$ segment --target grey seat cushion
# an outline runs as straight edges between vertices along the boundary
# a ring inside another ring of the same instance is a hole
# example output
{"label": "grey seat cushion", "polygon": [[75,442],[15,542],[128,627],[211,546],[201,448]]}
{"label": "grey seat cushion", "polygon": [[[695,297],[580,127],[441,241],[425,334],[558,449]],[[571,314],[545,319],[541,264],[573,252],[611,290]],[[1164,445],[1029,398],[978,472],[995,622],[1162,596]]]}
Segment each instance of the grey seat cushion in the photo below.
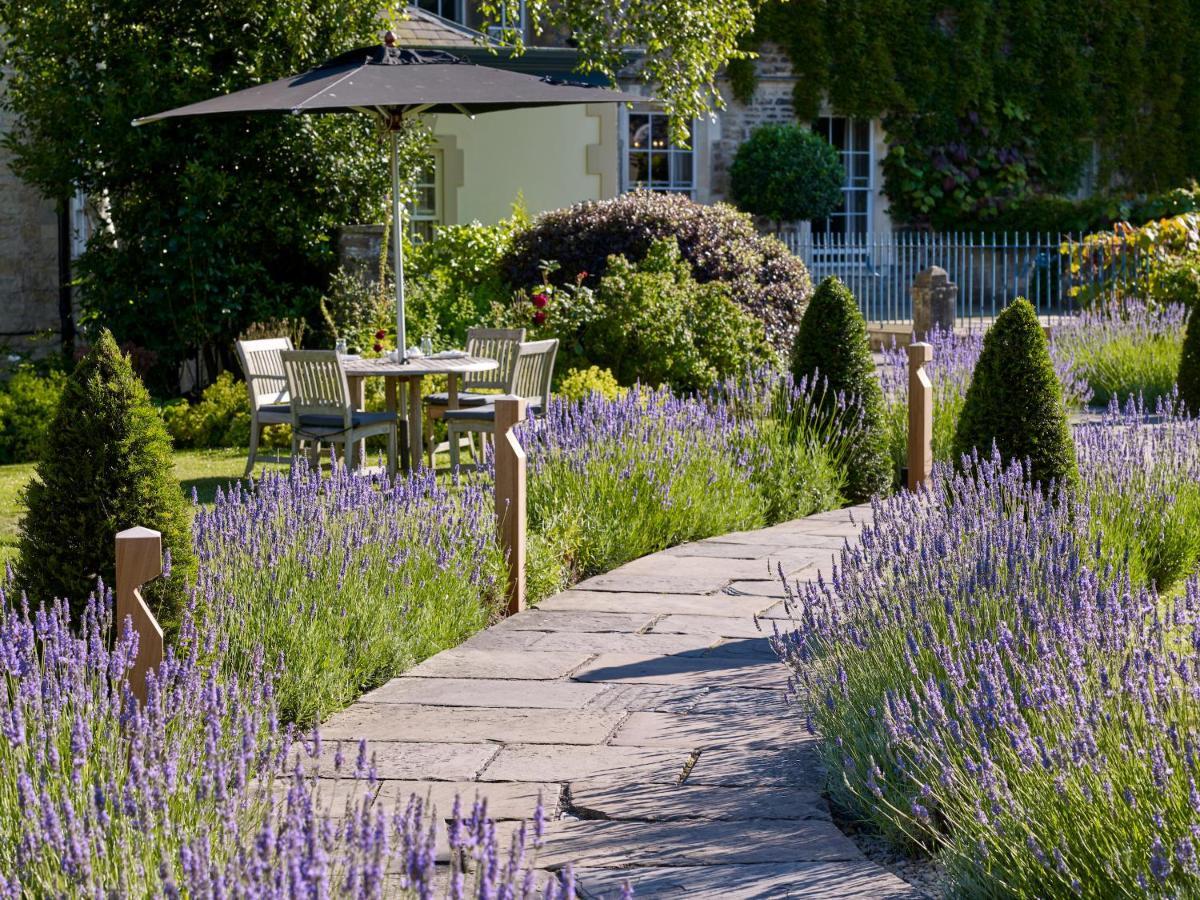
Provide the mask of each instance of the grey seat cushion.
{"label": "grey seat cushion", "polygon": [[[468,392],[458,392],[459,407],[476,407],[485,405],[491,400],[490,396]],[[438,406],[448,406],[449,400],[448,392],[437,392],[426,396],[425,400],[429,405]]]}
{"label": "grey seat cushion", "polygon": [[[445,410],[444,419],[448,422],[456,421],[461,422],[495,422],[495,406],[491,402],[482,407],[454,410]],[[541,412],[541,406],[532,403],[527,409],[530,416],[539,416]]]}
{"label": "grey seat cushion", "polygon": [[[300,417],[300,428],[329,429],[339,431],[344,428],[344,421],[342,417],[331,415],[309,415]],[[363,412],[359,411],[354,413],[351,418],[352,426],[356,428],[379,424],[383,424],[397,421],[397,415],[393,412]]]}
{"label": "grey seat cushion", "polygon": [[281,415],[290,415],[290,406],[286,404],[272,404],[259,407],[258,413],[265,413]]}

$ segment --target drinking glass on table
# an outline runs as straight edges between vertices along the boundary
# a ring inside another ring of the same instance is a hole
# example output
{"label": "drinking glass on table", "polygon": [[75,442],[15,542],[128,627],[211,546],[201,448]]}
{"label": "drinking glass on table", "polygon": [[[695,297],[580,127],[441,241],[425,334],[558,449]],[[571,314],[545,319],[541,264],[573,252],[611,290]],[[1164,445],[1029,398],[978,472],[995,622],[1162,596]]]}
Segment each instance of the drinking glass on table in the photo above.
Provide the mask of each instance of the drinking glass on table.
{"label": "drinking glass on table", "polygon": [[433,346],[431,337],[427,335],[422,337],[420,347],[421,352],[424,357],[430,357],[433,353]]}
{"label": "drinking glass on table", "polygon": [[348,346],[345,338],[337,338],[335,345],[335,351],[338,356],[346,356],[348,353]]}

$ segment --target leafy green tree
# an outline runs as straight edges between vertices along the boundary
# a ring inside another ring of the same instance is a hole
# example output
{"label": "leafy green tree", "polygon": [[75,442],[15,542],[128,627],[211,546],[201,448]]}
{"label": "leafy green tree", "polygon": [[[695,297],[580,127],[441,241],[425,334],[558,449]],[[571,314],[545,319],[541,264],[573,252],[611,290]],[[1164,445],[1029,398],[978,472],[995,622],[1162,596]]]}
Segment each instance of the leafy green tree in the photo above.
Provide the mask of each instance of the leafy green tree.
{"label": "leafy green tree", "polygon": [[875,374],[865,321],[850,290],[835,277],[828,277],[817,287],[802,319],[792,352],[791,371],[796,379],[826,379],[825,403],[847,402],[852,413],[843,417],[848,427],[854,429],[849,445],[846,491],[850,500],[863,501],[890,488],[895,477],[889,453],[885,426],[882,389]]}
{"label": "leafy green tree", "polygon": [[36,475],[23,492],[27,512],[20,524],[18,582],[35,601],[61,597],[69,599],[75,612],[80,611],[99,577],[108,585],[115,585],[115,534],[129,527],[142,526],[161,531],[164,551],[171,553],[172,577],[154,583],[147,598],[165,628],[177,622],[185,581],[196,572],[191,537],[191,512],[173,473],[170,439],[161,417],[109,331],[105,330],[66,381],[56,414],[50,424]]}
{"label": "leafy green tree", "polygon": [[835,209],[842,198],[843,165],[835,148],[809,129],[787,124],[767,124],[754,129],[747,141],[740,145],[730,170],[730,188],[736,204],[744,211],[780,222],[823,218]]}
{"label": "leafy green tree", "polygon": [[961,412],[953,445],[955,460],[978,449],[981,456],[990,456],[994,444],[1004,461],[1029,462],[1028,476],[1040,484],[1071,484],[1078,478],[1074,445],[1068,425],[1063,391],[1049,355],[1048,342],[1033,306],[1022,297],[1006,307],[988,331]]}
{"label": "leafy green tree", "polygon": [[629,70],[630,48],[638,48],[636,71],[671,117],[673,137],[678,140],[686,139],[689,121],[725,105],[716,84],[717,75],[728,62],[746,56],[739,44],[754,28],[755,15],[764,0],[723,0],[719,4],[692,0],[633,0],[619,5],[573,0],[481,0],[478,5],[487,25],[499,26],[503,40],[520,53],[524,47],[523,35],[515,23],[530,21],[536,34],[568,34],[581,53],[583,70],[602,73],[615,82],[617,73]]}
{"label": "leafy green tree", "polygon": [[156,388],[175,388],[180,365],[200,357],[214,373],[229,357],[231,341],[251,322],[288,316],[316,317],[319,300],[335,263],[333,229],[347,222],[380,219],[388,196],[386,152],[368,116],[261,116],[206,117],[131,128],[133,118],[294,73],[348,48],[378,41],[380,5],[370,0],[235,0],[222,4],[162,3],[151,0],[14,0],[0,5],[6,106],[14,123],[4,141],[17,174],[52,199],[70,198],[79,189],[95,200],[102,223],[79,265],[84,321],[111,327],[120,342],[145,348],[157,355]]}

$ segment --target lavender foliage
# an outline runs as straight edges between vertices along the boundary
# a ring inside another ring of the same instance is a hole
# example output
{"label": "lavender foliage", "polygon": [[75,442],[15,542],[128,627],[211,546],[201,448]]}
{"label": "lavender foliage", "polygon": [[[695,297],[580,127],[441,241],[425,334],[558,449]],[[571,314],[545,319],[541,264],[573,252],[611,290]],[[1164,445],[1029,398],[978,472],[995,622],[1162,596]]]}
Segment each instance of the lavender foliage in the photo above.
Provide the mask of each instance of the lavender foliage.
{"label": "lavender foliage", "polygon": [[[147,703],[136,703],[125,679],[136,650],[135,636],[112,640],[111,594],[89,600],[79,632],[72,629],[68,607],[60,601],[35,610],[0,596],[0,782],[0,897],[28,896],[383,897],[480,896],[543,897],[534,877],[536,852],[544,837],[544,813],[539,802],[532,832],[521,825],[506,852],[481,800],[465,816],[456,802],[447,834],[454,858],[439,868],[435,848],[443,820],[418,796],[391,808],[373,799],[378,788],[369,749],[364,743],[351,761],[338,755],[331,780],[314,777],[322,746],[317,732],[299,741],[290,727],[280,727],[273,673],[262,663],[241,679],[224,674],[213,633],[201,635],[189,610],[178,642],[149,681]],[[569,897],[569,872],[545,885],[544,897]],[[325,793],[347,797],[337,809]]]}
{"label": "lavender foliage", "polygon": [[358,476],[337,465],[326,477],[299,464],[288,474],[269,473],[247,488],[236,484],[218,493],[213,507],[197,509],[193,535],[201,567],[197,585],[206,629],[229,635],[227,662],[238,674],[249,671],[261,651],[269,662],[282,661],[282,675],[277,687],[281,712],[288,721],[309,725],[356,698],[359,694],[446,647],[452,647],[489,622],[497,607],[503,559],[496,540],[490,492],[475,484],[441,485],[429,471],[391,482],[385,476]]}
{"label": "lavender foliage", "polygon": [[797,586],[790,597],[794,629],[776,633],[775,647],[793,671],[793,698],[821,735],[836,801],[875,824],[895,841],[936,852],[947,867],[956,894],[988,896],[1186,896],[1200,890],[1195,844],[1200,811],[1196,686],[1200,677],[1200,584],[1193,575],[1168,594],[1154,586],[1196,572],[1200,507],[1195,499],[1200,426],[1162,406],[1152,417],[1135,404],[1079,431],[1081,490],[1047,495],[1028,481],[1020,466],[980,459],[964,473],[939,464],[930,490],[877,502],[860,544],[845,550],[829,581]]}

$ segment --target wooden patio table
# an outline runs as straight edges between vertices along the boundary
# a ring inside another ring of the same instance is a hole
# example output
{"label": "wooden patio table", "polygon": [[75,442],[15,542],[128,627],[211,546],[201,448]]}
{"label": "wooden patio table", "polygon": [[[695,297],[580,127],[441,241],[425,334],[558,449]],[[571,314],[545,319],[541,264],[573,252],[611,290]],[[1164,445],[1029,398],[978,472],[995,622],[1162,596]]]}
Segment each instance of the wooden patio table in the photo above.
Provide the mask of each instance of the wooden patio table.
{"label": "wooden patio table", "polygon": [[[421,381],[424,376],[447,375],[448,409],[457,409],[459,380],[462,375],[493,370],[500,366],[497,360],[483,357],[435,356],[414,358],[402,363],[389,360],[385,357],[375,358],[343,359],[342,363],[354,401],[359,409],[363,408],[365,399],[364,380],[369,377],[381,377],[385,379],[385,393],[387,410],[399,413],[408,423],[410,467],[415,468],[417,460],[423,459],[423,419]],[[408,383],[408,405],[407,412],[398,402],[398,386],[402,381]]]}

